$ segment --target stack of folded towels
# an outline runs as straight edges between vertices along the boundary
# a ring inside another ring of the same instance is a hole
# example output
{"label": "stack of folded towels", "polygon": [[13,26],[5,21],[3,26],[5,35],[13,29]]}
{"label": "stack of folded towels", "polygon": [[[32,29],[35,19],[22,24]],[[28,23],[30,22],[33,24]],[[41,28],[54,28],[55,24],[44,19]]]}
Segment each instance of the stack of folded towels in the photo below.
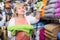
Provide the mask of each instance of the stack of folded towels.
{"label": "stack of folded towels", "polygon": [[52,18],[56,17],[60,17],[60,0],[47,0],[47,5],[46,5],[44,13],[45,13],[44,16],[45,17],[54,17]]}

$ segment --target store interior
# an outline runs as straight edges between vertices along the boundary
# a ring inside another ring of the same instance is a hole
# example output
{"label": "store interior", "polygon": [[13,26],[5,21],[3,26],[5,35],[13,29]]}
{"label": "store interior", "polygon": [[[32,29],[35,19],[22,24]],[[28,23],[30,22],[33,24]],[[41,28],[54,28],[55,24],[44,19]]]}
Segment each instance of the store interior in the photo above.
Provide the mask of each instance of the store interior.
{"label": "store interior", "polygon": [[60,40],[60,0],[0,0],[0,40]]}

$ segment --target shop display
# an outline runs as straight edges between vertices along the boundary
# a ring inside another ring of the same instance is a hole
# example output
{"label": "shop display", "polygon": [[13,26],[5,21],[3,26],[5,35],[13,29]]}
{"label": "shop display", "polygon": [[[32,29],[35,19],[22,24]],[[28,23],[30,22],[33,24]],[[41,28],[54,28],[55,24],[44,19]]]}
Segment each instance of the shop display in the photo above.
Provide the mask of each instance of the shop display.
{"label": "shop display", "polygon": [[51,39],[52,40],[57,40],[57,35],[60,30],[59,31],[60,27],[59,28],[60,25],[58,24],[51,24],[53,23],[45,25],[44,29],[45,27],[45,36]]}
{"label": "shop display", "polygon": [[0,0],[0,40],[60,40],[60,0]]}

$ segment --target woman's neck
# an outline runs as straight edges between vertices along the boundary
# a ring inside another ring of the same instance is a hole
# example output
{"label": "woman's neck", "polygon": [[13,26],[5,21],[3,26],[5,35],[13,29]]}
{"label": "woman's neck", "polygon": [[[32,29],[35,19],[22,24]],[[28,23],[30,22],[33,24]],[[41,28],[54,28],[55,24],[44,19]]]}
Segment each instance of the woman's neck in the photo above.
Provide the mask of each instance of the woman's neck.
{"label": "woman's neck", "polygon": [[24,18],[24,15],[20,14],[19,13],[17,17],[21,19]]}

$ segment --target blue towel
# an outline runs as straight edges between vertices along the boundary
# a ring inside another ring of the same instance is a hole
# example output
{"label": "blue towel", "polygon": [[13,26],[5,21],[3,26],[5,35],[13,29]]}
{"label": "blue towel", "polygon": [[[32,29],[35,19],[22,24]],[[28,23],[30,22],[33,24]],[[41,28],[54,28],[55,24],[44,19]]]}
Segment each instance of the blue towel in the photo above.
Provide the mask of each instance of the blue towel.
{"label": "blue towel", "polygon": [[59,40],[60,40],[60,33],[59,31],[57,35]]}

